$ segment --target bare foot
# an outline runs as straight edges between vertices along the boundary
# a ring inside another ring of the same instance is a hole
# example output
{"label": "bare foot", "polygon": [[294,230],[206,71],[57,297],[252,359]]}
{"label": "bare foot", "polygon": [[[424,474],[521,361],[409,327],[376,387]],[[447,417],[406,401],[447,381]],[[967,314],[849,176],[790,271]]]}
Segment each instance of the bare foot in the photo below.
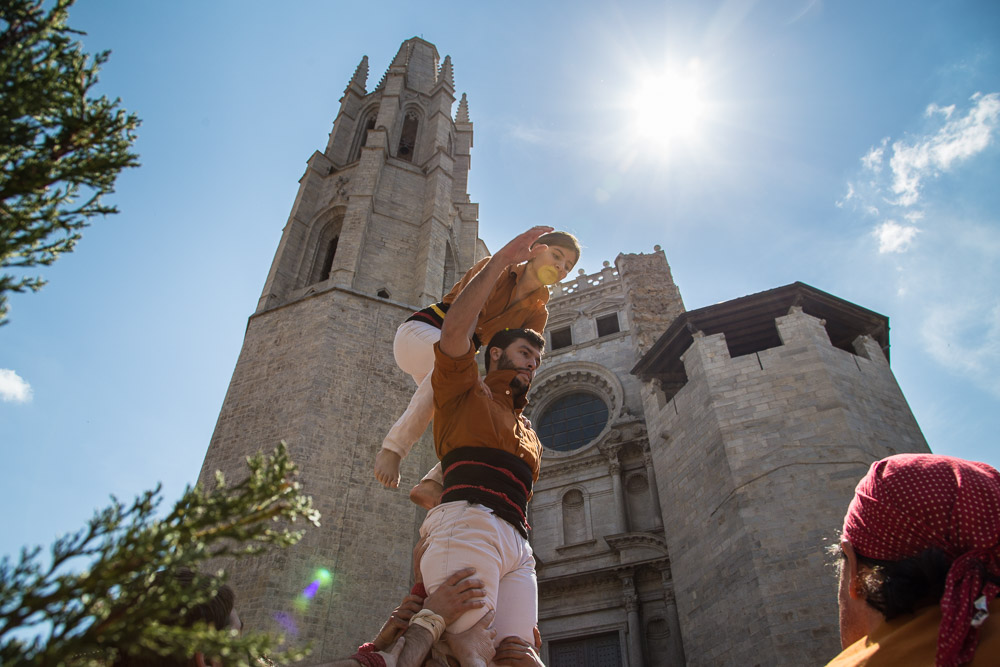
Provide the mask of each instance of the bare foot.
{"label": "bare foot", "polygon": [[437,482],[429,479],[424,479],[411,489],[409,496],[412,502],[425,509],[429,510],[440,504],[443,491],[443,486]]}
{"label": "bare foot", "polygon": [[374,473],[377,480],[386,488],[397,488],[399,484],[400,478],[399,472],[401,457],[396,453],[390,450],[382,448],[376,456]]}

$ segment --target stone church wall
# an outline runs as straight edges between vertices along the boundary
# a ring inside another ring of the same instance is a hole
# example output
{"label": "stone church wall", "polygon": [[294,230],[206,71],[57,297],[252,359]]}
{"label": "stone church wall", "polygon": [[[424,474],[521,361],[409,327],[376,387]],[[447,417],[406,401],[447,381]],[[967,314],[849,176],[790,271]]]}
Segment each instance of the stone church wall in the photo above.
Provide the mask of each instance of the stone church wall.
{"label": "stone church wall", "polygon": [[[545,658],[555,664],[582,664],[583,655],[602,655],[614,665],[678,665],[684,662],[672,599],[672,590],[659,505],[655,500],[642,415],[641,381],[629,373],[639,356],[632,308],[619,273],[625,268],[648,280],[644,297],[659,304],[675,295],[663,253],[657,249],[652,255],[621,255],[613,268],[607,261],[601,273],[579,276],[554,289],[547,332],[550,343],[554,332],[569,327],[572,345],[547,351],[532,388],[530,416],[538,424],[554,401],[581,392],[600,397],[608,407],[608,421],[601,433],[572,451],[546,450],[531,506],[532,544],[538,560],[540,628],[547,643]],[[597,320],[617,315],[618,332],[599,334]],[[656,319],[639,311],[640,321],[650,322]]]}
{"label": "stone church wall", "polygon": [[698,337],[683,356],[688,383],[666,404],[652,384],[645,390],[647,424],[655,443],[653,453],[688,660],[691,665],[754,663],[773,665],[815,664],[839,651],[835,580],[826,567],[822,546],[834,538],[856,484],[872,461],[895,452],[886,445],[891,440],[903,451],[928,451],[879,348],[869,338],[856,344],[868,358],[832,347],[820,320],[794,309],[776,322],[783,345],[731,359],[723,334]]}
{"label": "stone church wall", "polygon": [[[241,459],[248,453],[271,449],[284,439],[300,471],[302,485],[322,514],[322,527],[308,530],[300,545],[230,567],[230,583],[240,595],[240,612],[248,626],[282,633],[297,641],[313,640],[316,656],[335,656],[370,639],[411,586],[411,549],[423,512],[410,503],[404,490],[386,491],[373,480],[372,467],[377,448],[395,417],[401,413],[414,388],[412,381],[396,368],[391,351],[395,329],[410,309],[357,294],[332,289],[251,318],[244,343],[203,468],[201,483],[209,483],[212,470],[221,469],[229,479],[238,479],[246,468]],[[402,464],[403,485],[415,483],[436,461],[427,436]],[[310,599],[302,594],[322,567],[334,577]]]}

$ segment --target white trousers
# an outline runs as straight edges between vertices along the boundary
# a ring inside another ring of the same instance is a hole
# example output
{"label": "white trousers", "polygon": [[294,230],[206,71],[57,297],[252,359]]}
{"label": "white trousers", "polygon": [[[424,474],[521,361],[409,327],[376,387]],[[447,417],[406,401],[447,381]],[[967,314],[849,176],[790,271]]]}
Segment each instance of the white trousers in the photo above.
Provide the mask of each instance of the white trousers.
{"label": "white trousers", "polygon": [[[440,340],[441,330],[425,322],[407,321],[399,326],[395,335],[393,347],[394,357],[399,368],[411,376],[417,385],[417,389],[404,412],[394,424],[382,442],[382,448],[391,450],[403,458],[408,455],[414,443],[422,436],[433,416],[433,391],[430,377],[434,364],[433,345]],[[440,467],[436,466],[425,478],[431,478],[440,483]]]}
{"label": "white trousers", "polygon": [[451,632],[462,632],[470,628],[492,608],[495,612],[496,643],[509,636],[517,636],[534,645],[533,629],[537,623],[537,585],[534,559],[530,545],[512,525],[495,515],[486,507],[464,501],[452,501],[438,506],[429,511],[420,529],[420,534],[428,539],[427,548],[421,559],[420,568],[426,590],[431,594],[456,570],[466,567],[476,567],[475,577],[485,582],[487,606],[466,613],[447,628]]}

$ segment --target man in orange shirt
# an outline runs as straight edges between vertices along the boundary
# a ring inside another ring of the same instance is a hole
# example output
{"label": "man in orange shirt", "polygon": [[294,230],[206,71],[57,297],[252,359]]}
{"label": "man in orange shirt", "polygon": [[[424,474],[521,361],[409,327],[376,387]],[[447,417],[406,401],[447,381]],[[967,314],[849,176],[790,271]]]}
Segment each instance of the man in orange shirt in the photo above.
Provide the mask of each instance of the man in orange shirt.
{"label": "man in orange shirt", "polygon": [[486,607],[468,612],[448,627],[448,632],[461,632],[473,626],[488,609],[494,609],[497,638],[519,637],[525,644],[534,644],[534,628],[537,622],[537,588],[532,551],[527,539],[527,506],[533,483],[537,480],[542,449],[538,437],[521,416],[530,384],[540,361],[545,339],[531,329],[502,330],[490,340],[486,350],[487,375],[480,381],[473,339],[477,317],[499,275],[507,266],[527,260],[548,250],[544,244],[531,245],[551,227],[535,227],[512,240],[491,258],[454,301],[443,323],[440,340],[435,346],[435,363],[431,378],[433,386],[435,446],[444,471],[444,491],[441,504],[429,512],[420,530],[428,545],[420,566],[424,582],[430,594],[457,568],[474,567],[486,593]]}
{"label": "man in orange shirt", "polygon": [[[393,353],[399,368],[412,377],[418,387],[406,409],[385,437],[375,460],[375,476],[387,489],[398,486],[400,463],[427,428],[433,413],[433,400],[430,376],[434,363],[433,345],[440,339],[442,327],[447,311],[465,288],[492,258],[488,257],[476,262],[439,302],[414,313],[398,328],[393,345]],[[565,278],[580,258],[581,248],[577,238],[565,231],[553,231],[540,236],[534,243],[541,249],[531,255],[530,261],[513,264],[496,273],[496,279],[478,314],[472,336],[477,348],[490,341],[495,334],[505,329],[527,328],[542,334],[548,315],[549,286]],[[439,495],[441,478],[439,469],[435,468],[424,479]],[[427,504],[414,498],[415,502],[429,509]]]}

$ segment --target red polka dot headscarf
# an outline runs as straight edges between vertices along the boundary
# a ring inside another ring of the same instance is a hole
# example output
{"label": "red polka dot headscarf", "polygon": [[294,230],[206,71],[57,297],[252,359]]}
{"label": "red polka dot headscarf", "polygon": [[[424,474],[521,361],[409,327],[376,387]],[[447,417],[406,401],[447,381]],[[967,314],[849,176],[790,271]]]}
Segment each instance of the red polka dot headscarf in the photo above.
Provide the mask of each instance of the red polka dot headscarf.
{"label": "red polka dot headscarf", "polygon": [[855,496],[845,517],[842,536],[859,554],[872,559],[894,561],[914,557],[932,546],[943,550],[953,561],[947,576],[941,603],[942,619],[938,635],[937,666],[950,666],[971,661],[975,650],[987,603],[997,596],[1000,587],[987,579],[985,574],[1000,577],[1000,473],[989,465],[946,456],[903,454],[876,461],[856,488]]}

